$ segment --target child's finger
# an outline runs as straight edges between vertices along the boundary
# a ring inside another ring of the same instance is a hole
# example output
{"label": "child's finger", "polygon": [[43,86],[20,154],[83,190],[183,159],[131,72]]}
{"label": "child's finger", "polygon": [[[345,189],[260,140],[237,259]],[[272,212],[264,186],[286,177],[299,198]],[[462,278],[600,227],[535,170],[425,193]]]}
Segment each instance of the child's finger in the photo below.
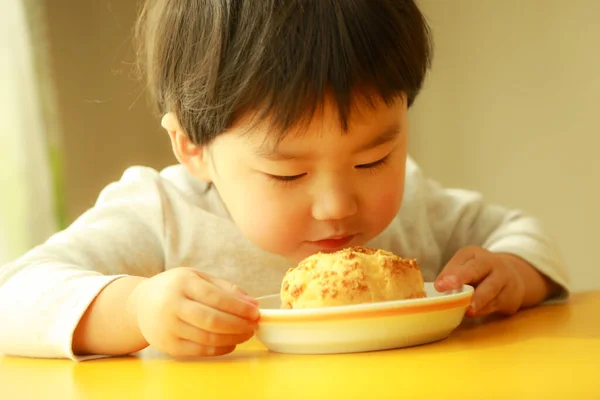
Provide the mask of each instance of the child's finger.
{"label": "child's finger", "polygon": [[234,294],[241,298],[254,304],[258,304],[257,300],[250,296],[243,290],[238,286],[227,281],[204,273],[199,271],[196,271],[203,279],[221,289],[226,292]]}
{"label": "child's finger", "polygon": [[459,289],[465,284],[473,284],[481,281],[492,271],[491,264],[484,258],[479,258],[474,254],[462,254],[458,251],[457,254],[451,259],[435,281],[435,288],[439,291],[445,291]]}
{"label": "child's finger", "polygon": [[217,309],[212,308],[209,306],[193,300],[185,299],[180,306],[177,316],[182,320],[200,329],[221,334],[236,334],[253,333],[256,329],[256,323]]}
{"label": "child's finger", "polygon": [[259,317],[259,312],[255,304],[249,302],[239,296],[235,295],[231,292],[226,291],[212,283],[201,278],[190,280],[187,284],[184,293],[190,299],[220,311],[253,321],[256,321]]}
{"label": "child's finger", "polygon": [[493,271],[479,284],[475,290],[470,308],[472,312],[477,313],[477,311],[483,309],[496,298],[497,298],[506,285],[506,280],[498,271]]}
{"label": "child's finger", "polygon": [[511,315],[516,313],[520,308],[522,304],[518,296],[515,296],[515,293],[510,286],[506,285],[502,290],[497,297],[493,300],[483,309],[480,311],[486,315],[493,313],[495,313],[507,315]]}
{"label": "child's finger", "polygon": [[221,356],[230,353],[235,350],[236,346],[225,346],[221,347],[211,346],[206,346],[184,339],[179,339],[176,343],[169,351],[172,356],[181,358],[202,357]]}
{"label": "child's finger", "polygon": [[485,307],[477,309],[473,309],[471,306],[467,311],[467,315],[471,317],[484,317],[494,313],[498,310],[497,303],[498,303],[497,299],[493,299],[495,300],[490,301]]}
{"label": "child's finger", "polygon": [[177,337],[191,341],[199,344],[205,346],[223,347],[234,346],[245,342],[251,338],[254,334],[253,332],[249,332],[238,334],[221,334],[200,329],[181,320],[179,320],[174,328],[176,332]]}
{"label": "child's finger", "polygon": [[483,307],[479,306],[477,309],[473,309],[472,306],[468,309],[467,315],[474,317],[484,317],[496,313],[501,309],[502,305],[506,300],[506,293],[507,289],[504,287],[497,296],[492,299]]}

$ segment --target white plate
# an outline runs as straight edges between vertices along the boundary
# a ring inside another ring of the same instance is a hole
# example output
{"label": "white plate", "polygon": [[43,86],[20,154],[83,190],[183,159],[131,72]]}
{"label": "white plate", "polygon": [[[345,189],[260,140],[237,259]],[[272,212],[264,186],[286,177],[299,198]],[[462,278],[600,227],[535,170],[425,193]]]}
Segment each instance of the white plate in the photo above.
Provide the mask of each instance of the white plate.
{"label": "white plate", "polygon": [[310,354],[327,354],[361,352],[398,348],[423,344],[445,339],[460,324],[469,305],[474,291],[473,287],[466,285],[461,289],[448,293],[441,293],[435,290],[432,283],[425,282],[426,298],[309,309],[281,310],[280,295],[274,295],[258,298],[261,315],[256,336],[269,350],[281,353]]}

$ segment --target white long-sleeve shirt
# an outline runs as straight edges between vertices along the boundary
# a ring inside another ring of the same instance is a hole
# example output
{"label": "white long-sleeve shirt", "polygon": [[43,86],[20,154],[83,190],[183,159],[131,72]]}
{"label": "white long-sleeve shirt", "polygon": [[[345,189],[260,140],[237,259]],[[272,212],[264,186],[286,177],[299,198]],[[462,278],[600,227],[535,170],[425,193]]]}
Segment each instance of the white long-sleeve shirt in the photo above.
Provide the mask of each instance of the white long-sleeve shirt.
{"label": "white long-sleeve shirt", "polygon": [[[120,180],[109,185],[102,191],[95,205],[69,227],[15,261],[0,267],[0,353],[25,356],[80,359],[72,353],[72,335],[80,319],[97,294],[112,281],[126,275],[150,277],[173,267],[193,267],[236,284],[255,297],[278,293],[283,276],[293,262],[261,250],[244,237],[231,219],[216,190],[195,179],[180,166],[171,166],[160,172],[146,167],[129,167]],[[491,251],[512,253],[521,257],[563,288],[557,299],[565,299],[569,290],[567,273],[554,244],[544,233],[538,221],[520,212],[485,203],[480,194],[468,191],[442,188],[437,182],[425,178],[417,165],[409,158],[407,162],[405,195],[401,209],[387,229],[366,245],[387,250],[404,257],[414,257],[419,261],[425,281],[432,281],[458,249],[469,244],[481,246]]]}

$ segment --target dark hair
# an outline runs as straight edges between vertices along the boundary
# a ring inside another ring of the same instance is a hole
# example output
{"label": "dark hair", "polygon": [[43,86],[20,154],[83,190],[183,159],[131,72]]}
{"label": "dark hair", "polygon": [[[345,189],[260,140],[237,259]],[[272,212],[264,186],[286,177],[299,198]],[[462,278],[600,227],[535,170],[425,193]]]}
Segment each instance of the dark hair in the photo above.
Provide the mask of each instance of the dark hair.
{"label": "dark hair", "polygon": [[283,135],[293,126],[302,121],[309,121],[328,94],[335,102],[343,128],[347,129],[350,112],[357,96],[372,103],[373,96],[378,96],[389,105],[404,93],[410,106],[419,92],[431,62],[432,46],[428,24],[413,0],[146,0],[136,27],[137,50],[140,72],[145,75],[147,87],[160,113],[174,112],[188,136],[195,144],[206,144],[229,127],[241,115],[247,112],[257,113],[259,121],[269,114],[269,123]]}

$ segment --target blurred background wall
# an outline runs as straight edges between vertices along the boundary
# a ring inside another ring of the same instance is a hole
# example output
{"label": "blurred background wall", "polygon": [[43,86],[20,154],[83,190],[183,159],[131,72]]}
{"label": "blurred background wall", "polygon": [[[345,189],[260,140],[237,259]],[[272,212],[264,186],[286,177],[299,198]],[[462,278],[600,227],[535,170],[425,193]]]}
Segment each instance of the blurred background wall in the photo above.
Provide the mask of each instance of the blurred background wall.
{"label": "blurred background wall", "polygon": [[67,217],[69,223],[93,204],[100,190],[109,182],[120,178],[125,168],[137,164],[161,168],[176,161],[171,154],[167,135],[160,127],[159,120],[151,112],[147,98],[134,76],[131,34],[139,2],[135,0],[100,0],[96,1],[44,0],[51,63],[56,87],[58,106],[62,128],[62,138],[65,172],[65,197]]}

